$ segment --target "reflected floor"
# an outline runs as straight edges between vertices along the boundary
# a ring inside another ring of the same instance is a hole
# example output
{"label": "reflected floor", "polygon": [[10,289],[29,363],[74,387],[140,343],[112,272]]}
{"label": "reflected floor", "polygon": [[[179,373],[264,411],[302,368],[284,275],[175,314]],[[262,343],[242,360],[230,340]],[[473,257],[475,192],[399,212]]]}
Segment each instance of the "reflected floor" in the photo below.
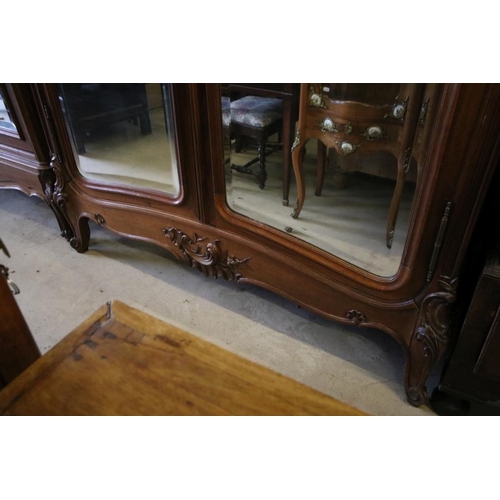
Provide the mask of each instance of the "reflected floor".
{"label": "reflected floor", "polygon": [[150,117],[152,128],[152,135],[142,135],[139,126],[129,122],[122,122],[114,124],[87,138],[85,143],[86,153],[78,156],[82,175],[87,178],[99,182],[116,183],[157,190],[173,194],[178,194],[179,188],[176,163],[172,168],[172,163],[175,159],[175,145],[171,145],[166,134],[164,111],[162,108],[150,110]]}
{"label": "reflected floor", "polygon": [[[282,155],[279,151],[268,156],[266,162],[268,177],[265,188],[261,190],[253,177],[233,171],[229,177],[233,184],[228,186],[228,203],[234,211],[284,231],[288,228],[290,234],[379,276],[393,276],[398,271],[408,230],[409,215],[415,186],[412,182],[406,184],[396,226],[392,249],[387,248],[385,238],[388,212],[394,189],[395,181],[356,172],[349,173],[347,187],[340,189],[333,186],[333,171],[327,171],[321,196],[314,196],[316,177],[316,143],[309,141],[304,162],[306,181],[306,196],[304,206],[298,219],[292,219],[291,214],[297,198],[293,173],[290,192],[290,207],[282,206]],[[232,153],[232,164],[242,165],[254,157],[256,152],[250,149],[239,154]]]}

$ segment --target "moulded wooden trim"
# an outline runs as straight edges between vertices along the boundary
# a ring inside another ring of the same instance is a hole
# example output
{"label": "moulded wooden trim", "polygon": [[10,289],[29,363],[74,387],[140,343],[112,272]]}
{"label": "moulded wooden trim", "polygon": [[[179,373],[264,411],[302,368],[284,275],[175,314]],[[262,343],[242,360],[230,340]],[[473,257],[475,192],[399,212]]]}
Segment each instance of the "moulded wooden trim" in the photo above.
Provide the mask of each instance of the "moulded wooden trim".
{"label": "moulded wooden trim", "polygon": [[[179,146],[179,129],[186,129],[186,121],[195,114],[190,98],[182,104],[188,108],[183,109],[182,117],[184,121],[180,119],[181,113],[177,110],[176,95],[172,100],[172,107],[174,127],[175,145],[178,162],[179,186],[179,193],[171,194],[152,189],[135,187],[111,183],[105,184],[85,178],[78,169],[72,145],[58,100],[57,84],[40,84],[46,96],[46,105],[50,110],[54,129],[52,133],[55,149],[54,153],[58,154],[58,150],[71,181],[79,185],[82,191],[90,192],[94,196],[105,197],[116,196],[126,199],[134,198],[137,204],[149,206],[152,200],[160,205],[176,207],[184,204],[186,200],[186,185],[184,171],[184,163],[189,162],[185,149]],[[176,84],[170,84],[173,90]],[[49,122],[48,127],[52,127]]]}

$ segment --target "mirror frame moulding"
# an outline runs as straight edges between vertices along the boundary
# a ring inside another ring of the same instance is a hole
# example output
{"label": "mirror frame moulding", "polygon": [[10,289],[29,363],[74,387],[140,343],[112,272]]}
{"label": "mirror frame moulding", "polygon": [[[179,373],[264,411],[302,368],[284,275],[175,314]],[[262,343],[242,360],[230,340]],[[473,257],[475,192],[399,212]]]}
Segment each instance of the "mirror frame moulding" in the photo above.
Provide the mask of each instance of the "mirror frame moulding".
{"label": "mirror frame moulding", "polygon": [[[139,205],[150,204],[151,199],[162,205],[173,206],[178,206],[184,203],[186,196],[186,185],[182,166],[190,159],[183,157],[184,151],[179,144],[179,131],[184,127],[179,118],[180,114],[176,104],[181,99],[183,90],[179,85],[168,83],[172,97],[171,102],[174,139],[174,146],[176,151],[179,192],[174,194],[150,188],[109,182],[100,182],[86,178],[80,171],[77,164],[76,154],[59,101],[58,84],[41,84],[42,90],[46,97],[46,104],[50,107],[54,129],[54,142],[59,142],[53,146],[59,150],[71,180],[84,192],[91,193],[93,197],[98,193],[104,197],[112,194],[125,197],[130,204],[131,196]],[[192,100],[187,98],[188,114],[192,115]]]}
{"label": "mirror frame moulding", "polygon": [[[0,86],[0,94],[5,105],[12,117],[12,122],[15,127],[15,131],[10,130],[2,128],[0,128],[0,134],[4,136],[10,137],[22,141],[26,141],[25,136],[23,132],[23,128],[20,123],[19,119],[16,112],[16,106],[13,106],[12,100],[16,100],[16,105],[18,106],[17,100],[14,92],[12,88],[12,84],[6,84],[2,83]],[[10,86],[10,92],[8,91]]]}

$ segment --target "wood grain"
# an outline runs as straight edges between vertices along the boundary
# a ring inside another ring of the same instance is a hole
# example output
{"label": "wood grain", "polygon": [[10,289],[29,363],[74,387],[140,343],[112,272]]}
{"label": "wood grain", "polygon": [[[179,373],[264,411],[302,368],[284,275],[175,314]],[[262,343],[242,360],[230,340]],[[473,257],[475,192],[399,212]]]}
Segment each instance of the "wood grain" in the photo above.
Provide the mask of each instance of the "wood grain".
{"label": "wood grain", "polygon": [[106,306],[102,307],[0,393],[0,414],[7,415],[334,415],[355,416],[363,413],[301,384],[220,348],[171,325],[117,301],[112,304],[112,314],[108,319]]}

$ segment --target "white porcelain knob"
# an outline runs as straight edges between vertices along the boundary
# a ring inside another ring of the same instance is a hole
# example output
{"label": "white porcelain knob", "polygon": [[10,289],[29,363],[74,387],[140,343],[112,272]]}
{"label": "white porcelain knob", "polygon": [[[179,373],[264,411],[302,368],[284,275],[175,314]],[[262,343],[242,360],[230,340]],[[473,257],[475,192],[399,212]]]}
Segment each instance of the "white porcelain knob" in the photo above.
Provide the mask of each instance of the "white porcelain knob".
{"label": "white porcelain knob", "polygon": [[320,106],[322,102],[322,100],[321,96],[315,93],[312,93],[310,97],[310,103],[314,106]]}
{"label": "white porcelain knob", "polygon": [[401,105],[403,104],[397,104],[393,109],[393,115],[394,117],[399,119],[403,117],[405,113],[405,106]]}
{"label": "white porcelain knob", "polygon": [[354,147],[353,144],[348,141],[343,141],[340,147],[341,147],[342,152],[346,155],[351,153],[354,151]]}
{"label": "white porcelain knob", "polygon": [[337,132],[337,130],[333,121],[330,117],[328,117],[324,119],[322,123],[322,129],[323,131],[332,132]]}
{"label": "white porcelain knob", "polygon": [[382,133],[382,129],[380,126],[376,125],[373,125],[369,127],[367,131],[368,133],[368,137],[371,139],[377,139],[381,137]]}

